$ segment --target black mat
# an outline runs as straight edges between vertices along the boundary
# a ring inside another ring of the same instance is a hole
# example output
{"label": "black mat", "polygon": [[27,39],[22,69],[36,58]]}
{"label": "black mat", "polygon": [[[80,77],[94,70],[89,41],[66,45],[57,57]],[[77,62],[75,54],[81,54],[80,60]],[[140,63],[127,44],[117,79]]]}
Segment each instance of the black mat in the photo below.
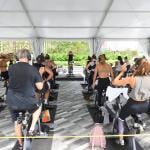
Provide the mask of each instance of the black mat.
{"label": "black mat", "polygon": [[52,101],[57,100],[58,95],[58,91],[53,91],[49,97],[49,101]]}
{"label": "black mat", "polygon": [[64,81],[62,80],[69,81],[83,81],[84,80],[83,76],[79,74],[75,74],[71,75],[67,74],[68,75],[60,75],[56,77],[56,80],[59,81]]}
{"label": "black mat", "polygon": [[[125,142],[126,143],[125,146],[122,146],[118,144],[117,143],[116,141],[118,140],[115,138],[108,138],[106,139],[107,145],[107,149],[105,150],[133,150],[133,146],[129,144],[129,140],[130,140],[131,143],[131,138],[129,139],[126,139]],[[145,149],[142,149],[138,142],[136,141],[135,140],[136,144],[136,150],[143,150]]]}
{"label": "black mat", "polygon": [[56,83],[53,87],[53,89],[59,89],[59,84]]}
{"label": "black mat", "polygon": [[93,93],[94,95],[93,91],[88,91],[87,89],[83,89],[82,91],[83,97],[85,100],[93,100],[95,99],[92,99]]}
{"label": "black mat", "polygon": [[103,123],[103,116],[101,115],[101,111],[99,111],[97,107],[94,106],[96,105],[93,105],[87,104],[87,107],[90,114],[92,118],[95,123]]}

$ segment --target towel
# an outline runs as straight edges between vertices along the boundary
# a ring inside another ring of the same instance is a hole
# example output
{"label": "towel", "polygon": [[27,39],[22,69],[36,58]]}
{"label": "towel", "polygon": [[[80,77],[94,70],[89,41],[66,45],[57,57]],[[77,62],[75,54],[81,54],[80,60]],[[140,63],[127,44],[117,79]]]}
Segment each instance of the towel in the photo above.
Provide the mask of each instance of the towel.
{"label": "towel", "polygon": [[117,98],[120,94],[124,94],[123,95],[127,100],[129,98],[128,93],[128,88],[115,88],[108,86],[107,90],[106,91],[106,96],[108,97],[108,101],[111,102]]}

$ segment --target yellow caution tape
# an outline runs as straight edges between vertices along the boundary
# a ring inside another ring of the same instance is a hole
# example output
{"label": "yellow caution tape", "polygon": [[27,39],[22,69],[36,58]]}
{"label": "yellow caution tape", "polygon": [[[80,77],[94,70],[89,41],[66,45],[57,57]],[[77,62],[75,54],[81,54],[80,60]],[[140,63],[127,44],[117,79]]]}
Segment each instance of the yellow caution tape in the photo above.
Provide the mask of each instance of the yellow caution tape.
{"label": "yellow caution tape", "polygon": [[86,135],[80,136],[34,136],[30,137],[32,136],[27,137],[23,137],[9,136],[4,136],[2,137],[1,135],[0,139],[10,139],[23,138],[21,139],[25,138],[38,139],[53,139],[68,138],[85,138],[96,137],[100,137],[113,138],[122,136],[125,137],[137,137],[150,136],[150,134],[126,134],[120,135],[116,134],[118,135],[111,135],[97,136],[90,136]]}

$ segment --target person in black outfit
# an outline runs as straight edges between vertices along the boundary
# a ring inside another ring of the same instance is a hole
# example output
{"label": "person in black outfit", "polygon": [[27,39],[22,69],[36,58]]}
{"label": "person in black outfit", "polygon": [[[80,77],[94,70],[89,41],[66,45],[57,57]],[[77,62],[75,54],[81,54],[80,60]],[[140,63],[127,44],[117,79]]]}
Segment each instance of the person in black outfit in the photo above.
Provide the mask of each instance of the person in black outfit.
{"label": "person in black outfit", "polygon": [[73,61],[73,56],[74,56],[72,51],[69,51],[68,56],[68,62],[71,61]]}
{"label": "person in black outfit", "polygon": [[91,60],[92,61],[89,61],[88,65],[86,67],[88,74],[89,72],[88,81],[88,91],[91,91],[92,90],[92,86],[93,80],[94,72],[96,65],[96,55],[93,54]]}
{"label": "person in black outfit", "polygon": [[68,73],[71,74],[73,73],[73,59],[74,55],[72,51],[69,51],[68,56]]}
{"label": "person in black outfit", "polygon": [[[18,63],[14,64],[11,65],[8,70],[9,76],[9,85],[7,94],[6,98],[8,106],[9,109],[12,117],[12,119],[15,124],[15,133],[17,137],[21,137],[22,136],[22,132],[21,131],[22,125],[20,124],[18,124],[17,119],[19,115],[19,112],[23,112],[28,111],[32,113],[32,121],[31,126],[29,130],[29,135],[31,135],[33,134],[36,123],[39,118],[41,111],[41,104],[36,100],[35,95],[35,87],[39,89],[40,91],[43,87],[43,82],[41,77],[42,73],[43,75],[44,69],[42,66],[39,71],[39,73],[33,66],[29,65],[29,61],[31,57],[29,51],[26,49],[22,49],[17,52],[17,57],[19,61]],[[22,139],[18,139],[19,144],[21,150],[22,144]],[[26,100],[26,104],[23,100],[22,102],[20,97],[22,97]]]}

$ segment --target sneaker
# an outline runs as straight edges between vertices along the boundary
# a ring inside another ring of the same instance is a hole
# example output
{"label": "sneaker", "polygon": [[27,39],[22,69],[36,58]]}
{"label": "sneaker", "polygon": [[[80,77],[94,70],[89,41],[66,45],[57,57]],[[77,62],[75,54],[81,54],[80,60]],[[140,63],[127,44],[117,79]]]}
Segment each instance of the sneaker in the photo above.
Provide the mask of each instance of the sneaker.
{"label": "sneaker", "polygon": [[27,136],[33,136],[37,135],[37,133],[34,129],[34,131],[31,130],[27,132]]}
{"label": "sneaker", "polygon": [[17,140],[17,142],[14,148],[16,150],[23,150],[23,142],[21,146]]}
{"label": "sneaker", "polygon": [[120,140],[119,141],[121,146],[124,146],[125,144],[124,139]]}
{"label": "sneaker", "polygon": [[18,150],[23,150],[23,145],[18,145]]}
{"label": "sneaker", "polygon": [[141,124],[144,129],[146,126],[146,124],[142,121],[140,119],[139,124]]}
{"label": "sneaker", "polygon": [[48,101],[44,101],[44,105],[48,105]]}
{"label": "sneaker", "polygon": [[48,136],[48,134],[44,132],[40,131],[39,136]]}
{"label": "sneaker", "polygon": [[134,124],[134,128],[139,128],[143,127],[143,130],[146,126],[146,124],[144,122],[140,121],[137,123],[136,121]]}
{"label": "sneaker", "polygon": [[122,146],[126,145],[125,144],[124,139],[119,139],[115,142],[118,144]]}
{"label": "sneaker", "polygon": [[56,129],[56,124],[52,123],[50,123],[49,127],[49,131],[54,131],[55,127]]}

